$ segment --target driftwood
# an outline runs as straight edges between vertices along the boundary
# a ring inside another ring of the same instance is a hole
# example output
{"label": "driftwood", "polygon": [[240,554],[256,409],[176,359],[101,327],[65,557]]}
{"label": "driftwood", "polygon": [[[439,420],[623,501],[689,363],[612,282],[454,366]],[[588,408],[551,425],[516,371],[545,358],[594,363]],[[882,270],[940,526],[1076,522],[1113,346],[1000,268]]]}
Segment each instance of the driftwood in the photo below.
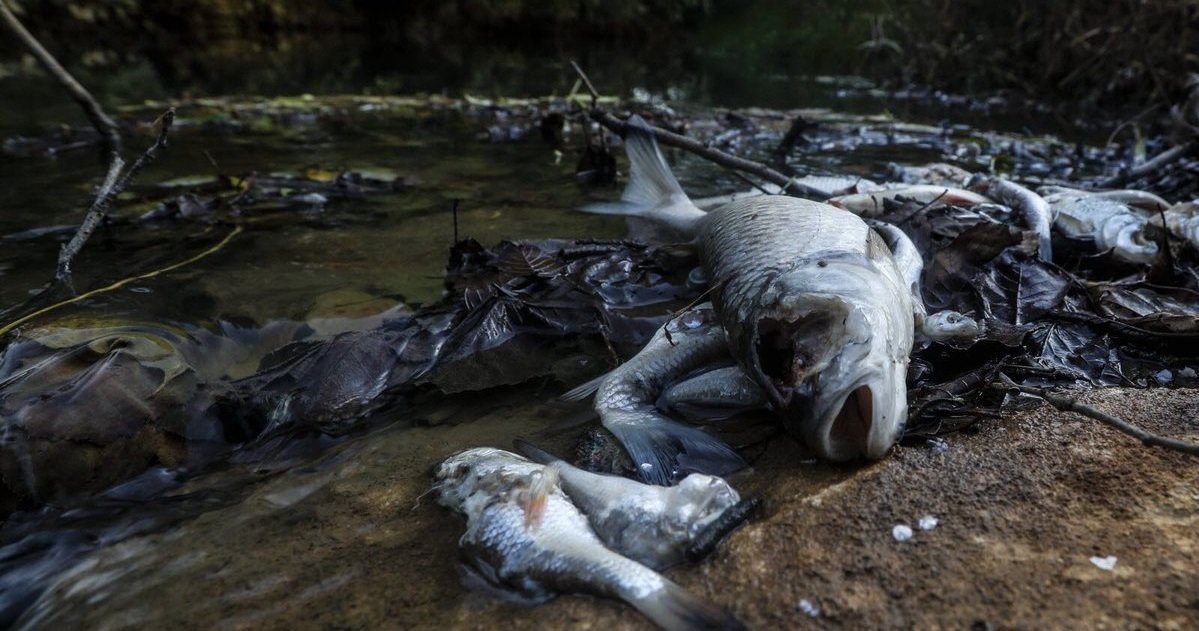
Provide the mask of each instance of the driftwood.
{"label": "driftwood", "polygon": [[1122,171],[1118,174],[1100,182],[1099,188],[1115,188],[1150,174],[1182,158],[1199,147],[1199,143],[1192,141],[1177,145],[1160,153],[1152,158],[1138,165]]}
{"label": "driftwood", "polygon": [[[824,201],[827,197],[823,192],[801,184],[794,179],[761,163],[730,154],[707,146],[697,140],[662,129],[655,126],[650,127],[659,143],[684,150],[724,167],[750,174],[779,187],[782,194],[820,201]],[[593,104],[590,114],[591,118],[606,128],[622,136],[627,133],[627,123],[595,105],[600,97],[590,80],[578,65],[571,63],[591,95]]]}
{"label": "driftwood", "polygon": [[117,124],[105,112],[93,96],[65,70],[62,66],[21,23],[4,0],[0,0],[0,20],[40,64],[67,92],[77,103],[93,126],[100,134],[106,150],[113,154],[119,153],[121,146],[121,140]]}

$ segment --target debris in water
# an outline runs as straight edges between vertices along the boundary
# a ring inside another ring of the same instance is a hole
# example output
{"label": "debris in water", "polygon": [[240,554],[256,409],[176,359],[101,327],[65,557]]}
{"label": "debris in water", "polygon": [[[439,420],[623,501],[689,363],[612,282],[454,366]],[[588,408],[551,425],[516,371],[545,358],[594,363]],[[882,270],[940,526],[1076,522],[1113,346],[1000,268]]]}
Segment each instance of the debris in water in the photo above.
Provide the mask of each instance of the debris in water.
{"label": "debris in water", "polygon": [[939,521],[935,516],[927,515],[919,519],[918,525],[921,530],[930,531],[937,527]]}
{"label": "debris in water", "polygon": [[913,530],[908,526],[904,524],[896,524],[892,530],[892,534],[895,539],[896,540],[901,542],[910,540],[913,536]]}
{"label": "debris in water", "polygon": [[1154,374],[1154,379],[1159,383],[1163,385],[1170,383],[1173,379],[1173,373],[1168,369],[1164,369]]}
{"label": "debris in water", "polygon": [[801,599],[798,604],[798,608],[804,613],[811,617],[816,618],[821,616],[821,609],[815,605],[808,599]]}
{"label": "debris in water", "polygon": [[1117,556],[1110,556],[1102,557],[1092,556],[1090,559],[1091,563],[1102,570],[1109,571],[1113,571],[1117,561]]}
{"label": "debris in water", "polygon": [[937,455],[945,453],[950,449],[947,441],[941,438],[935,437],[927,438],[926,444],[932,454]]}
{"label": "debris in water", "polygon": [[1191,379],[1195,378],[1197,375],[1195,369],[1188,366],[1183,368],[1178,371],[1178,376],[1182,378]]}

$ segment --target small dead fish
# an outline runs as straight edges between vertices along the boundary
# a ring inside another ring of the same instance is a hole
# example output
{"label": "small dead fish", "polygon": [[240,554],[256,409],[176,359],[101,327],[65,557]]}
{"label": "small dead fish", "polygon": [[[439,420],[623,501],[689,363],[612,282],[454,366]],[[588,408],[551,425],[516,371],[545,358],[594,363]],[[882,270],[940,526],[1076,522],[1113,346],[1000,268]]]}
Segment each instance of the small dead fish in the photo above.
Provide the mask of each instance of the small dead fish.
{"label": "small dead fish", "polygon": [[1103,191],[1092,191],[1059,186],[1045,186],[1038,189],[1039,193],[1047,198],[1051,195],[1061,195],[1067,197],[1071,195],[1089,197],[1117,202],[1129,206],[1152,212],[1169,209],[1172,205],[1162,198],[1150,192],[1132,189],[1109,190]]}
{"label": "small dead fish", "polygon": [[1018,211],[1024,216],[1028,228],[1036,233],[1038,240],[1038,253],[1042,260],[1052,262],[1052,248],[1050,226],[1052,221],[1050,206],[1040,195],[1024,187],[1003,178],[995,178],[985,182],[985,194],[992,199],[1009,206]]}
{"label": "small dead fish", "polygon": [[688,550],[714,526],[735,527],[737,523],[730,524],[722,517],[742,502],[739,494],[721,478],[703,474],[690,474],[676,485],[667,487],[643,484],[620,476],[599,474],[580,469],[524,441],[518,440],[514,443],[517,451],[536,462],[557,469],[559,485],[570,499],[585,515],[596,533],[610,549],[654,569],[662,569],[686,560]]}
{"label": "small dead fish", "polygon": [[[434,475],[440,503],[466,516],[468,526],[459,543],[472,565],[488,582],[532,598],[547,599],[559,592],[583,592],[622,600],[639,610],[661,628],[669,630],[744,629],[742,624],[725,611],[701,600],[649,568],[604,547],[585,517],[555,484],[545,485],[546,468],[512,453],[492,448],[476,448],[451,456],[439,465]],[[530,521],[527,508],[532,500],[543,502],[538,518]]]}
{"label": "small dead fish", "polygon": [[1158,257],[1158,245],[1146,237],[1144,233],[1150,217],[1145,213],[1113,200],[1084,193],[1067,192],[1050,194],[1046,199],[1054,214],[1054,227],[1067,238],[1077,240],[1092,240],[1097,251],[1110,251],[1115,258],[1134,264],[1150,264]]}
{"label": "small dead fish", "polygon": [[906,184],[913,184],[930,185],[959,188],[964,188],[969,183],[973,176],[970,172],[956,166],[944,163],[932,163],[921,166],[911,166],[889,163],[887,168],[889,176]]}
{"label": "small dead fish", "polygon": [[887,203],[903,199],[923,204],[941,203],[963,206],[971,206],[990,201],[986,197],[965,189],[932,185],[914,185],[871,192],[839,196],[828,199],[828,204],[848,210],[854,214],[864,217],[878,217],[886,211]]}
{"label": "small dead fish", "polygon": [[676,383],[664,391],[658,401],[658,407],[675,412],[692,419],[721,420],[745,411],[767,407],[769,402],[761,388],[738,366],[725,366],[707,371]]}
{"label": "small dead fish", "polygon": [[[897,440],[907,414],[906,372],[914,334],[914,312],[910,288],[884,240],[857,215],[826,204],[782,196],[764,196],[738,200],[705,213],[690,203],[659,152],[651,129],[638,117],[629,120],[626,148],[631,162],[630,179],[620,203],[585,206],[588,212],[631,215],[657,221],[696,238],[707,277],[711,280],[713,302],[728,338],[728,349],[741,368],[766,392],[772,406],[817,454],[832,460],[882,457]],[[972,192],[935,187],[912,187],[888,193],[899,196],[981,203],[987,199]],[[888,192],[860,195],[879,211]],[[658,439],[646,443],[658,453],[675,450],[669,441]]]}
{"label": "small dead fish", "polygon": [[717,314],[710,304],[705,303],[671,319],[658,330],[638,354],[614,370],[563,395],[564,400],[580,400],[595,392],[594,406],[603,424],[626,448],[642,480],[653,484],[666,485],[689,473],[696,472],[724,475],[745,467],[745,462],[737,453],[717,438],[697,428],[681,424],[661,414],[654,404],[669,384],[704,366],[728,359],[728,346],[724,329],[717,323]]}

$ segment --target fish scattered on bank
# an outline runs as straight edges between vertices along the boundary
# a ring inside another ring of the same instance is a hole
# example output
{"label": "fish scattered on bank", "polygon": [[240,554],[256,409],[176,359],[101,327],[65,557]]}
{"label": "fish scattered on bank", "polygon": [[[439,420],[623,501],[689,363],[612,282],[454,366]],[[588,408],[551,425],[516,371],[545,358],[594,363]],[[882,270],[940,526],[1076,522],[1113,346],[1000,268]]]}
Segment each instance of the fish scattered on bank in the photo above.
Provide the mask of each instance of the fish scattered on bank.
{"label": "fish scattered on bank", "polygon": [[434,476],[440,503],[466,516],[468,526],[459,543],[473,568],[488,582],[534,599],[546,599],[560,592],[580,592],[624,600],[662,628],[672,631],[746,628],[730,614],[698,598],[651,569],[606,548],[583,515],[553,481],[553,468],[531,462],[515,454],[494,448],[475,448],[451,456],[439,465]]}

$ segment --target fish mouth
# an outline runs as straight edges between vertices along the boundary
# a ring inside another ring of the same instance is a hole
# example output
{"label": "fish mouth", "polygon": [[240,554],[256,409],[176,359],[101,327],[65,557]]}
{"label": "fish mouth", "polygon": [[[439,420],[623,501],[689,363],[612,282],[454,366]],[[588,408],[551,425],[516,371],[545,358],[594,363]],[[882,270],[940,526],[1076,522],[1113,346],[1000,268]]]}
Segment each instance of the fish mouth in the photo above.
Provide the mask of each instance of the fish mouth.
{"label": "fish mouth", "polygon": [[825,457],[831,460],[849,460],[862,455],[870,456],[870,436],[873,428],[874,412],[874,399],[872,390],[869,385],[864,384],[855,388],[847,395],[825,433],[824,447]]}

